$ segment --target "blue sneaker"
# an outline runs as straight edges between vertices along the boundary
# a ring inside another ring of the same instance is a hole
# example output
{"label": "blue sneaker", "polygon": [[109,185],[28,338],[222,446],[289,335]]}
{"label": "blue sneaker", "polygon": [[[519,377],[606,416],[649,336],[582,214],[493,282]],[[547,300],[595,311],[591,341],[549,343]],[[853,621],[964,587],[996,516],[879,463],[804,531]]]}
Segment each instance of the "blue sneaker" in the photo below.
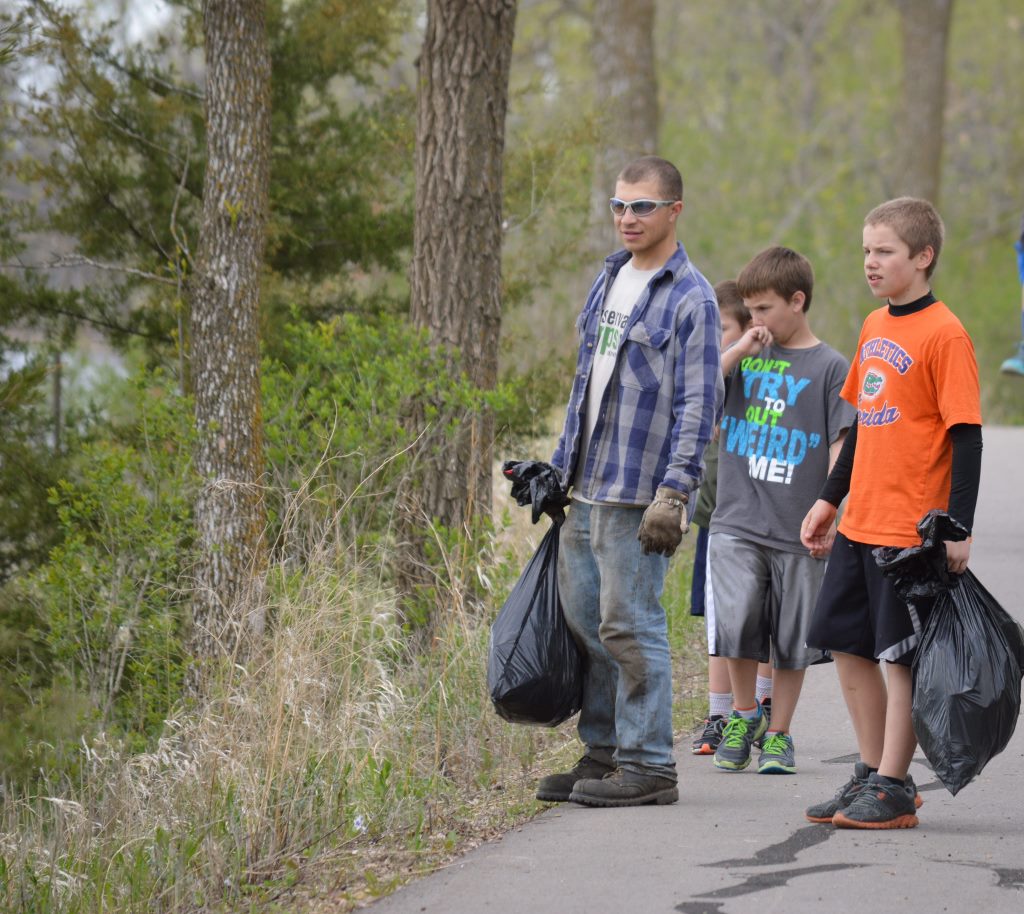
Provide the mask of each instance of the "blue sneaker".
{"label": "blue sneaker", "polygon": [[1024,340],[1019,345],[1017,354],[1005,360],[1002,364],[1000,369],[1001,373],[1019,376],[1024,376]]}
{"label": "blue sneaker", "polygon": [[767,729],[767,719],[759,705],[757,717],[746,719],[739,712],[734,710],[728,720],[722,735],[722,739],[715,753],[714,766],[725,771],[740,771],[749,766],[751,759],[751,748],[755,740],[760,739]]}

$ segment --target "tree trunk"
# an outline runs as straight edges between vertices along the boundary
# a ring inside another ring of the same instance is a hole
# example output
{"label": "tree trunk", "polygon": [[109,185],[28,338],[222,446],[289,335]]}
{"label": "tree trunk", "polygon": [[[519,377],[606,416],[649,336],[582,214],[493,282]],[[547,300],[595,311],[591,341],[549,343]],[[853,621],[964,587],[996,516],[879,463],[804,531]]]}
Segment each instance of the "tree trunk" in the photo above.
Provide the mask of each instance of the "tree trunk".
{"label": "tree trunk", "polygon": [[899,139],[895,194],[926,198],[937,203],[940,189],[946,91],[947,51],[953,0],[895,0],[901,19],[903,78],[901,118],[895,132]]}
{"label": "tree trunk", "polygon": [[198,547],[190,647],[200,673],[205,659],[237,655],[245,629],[262,631],[262,603],[253,585],[265,568],[265,508],[259,486],[264,467],[260,389],[259,290],[268,204],[270,137],[270,64],[264,0],[203,0],[206,70],[207,165],[204,179],[202,220],[194,273],[188,284],[191,340],[191,375],[194,389],[197,436],[194,465],[202,483],[195,507]]}
{"label": "tree trunk", "polygon": [[[503,153],[509,77],[516,8],[515,0],[428,0],[426,33],[420,59],[415,164],[416,187],[413,260],[411,267],[411,318],[416,325],[427,329],[432,345],[452,350],[451,371],[464,372],[475,385],[486,390],[496,385],[501,311],[500,291],[501,273]],[[435,449],[419,481],[422,512],[446,526],[459,529],[469,517],[489,514],[493,427],[491,416],[478,414],[459,427],[456,438]]]}
{"label": "tree trunk", "polygon": [[592,59],[598,108],[598,139],[595,149],[591,199],[591,254],[603,257],[618,244],[608,206],[608,199],[613,194],[615,179],[626,163],[641,155],[656,154],[658,150],[659,112],[654,40],[655,0],[638,0],[628,3],[617,0],[594,0],[592,26]]}

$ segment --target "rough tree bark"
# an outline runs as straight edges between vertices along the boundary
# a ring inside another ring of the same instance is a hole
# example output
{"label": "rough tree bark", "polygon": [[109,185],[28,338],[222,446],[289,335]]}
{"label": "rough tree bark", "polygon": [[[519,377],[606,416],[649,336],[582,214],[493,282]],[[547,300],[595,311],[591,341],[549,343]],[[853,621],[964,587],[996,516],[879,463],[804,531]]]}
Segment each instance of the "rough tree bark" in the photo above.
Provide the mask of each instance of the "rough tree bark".
{"label": "rough tree bark", "polygon": [[[418,114],[416,135],[414,248],[411,269],[411,317],[415,324],[428,330],[432,344],[459,352],[451,361],[452,372],[464,372],[475,385],[486,390],[496,386],[501,312],[500,289],[501,275],[503,155],[510,65],[516,10],[515,0],[428,0],[426,33],[419,62]],[[419,480],[420,510],[449,527],[460,528],[469,517],[489,513],[493,423],[489,415],[477,415],[461,427],[457,438],[436,449]]]}
{"label": "rough tree bark", "polygon": [[903,76],[901,117],[895,134],[899,139],[895,194],[922,197],[937,203],[940,189],[944,131],[943,130],[946,97],[947,53],[953,0],[896,0],[901,22]]}
{"label": "rough tree bark", "polygon": [[617,0],[595,0],[592,15],[592,60],[595,76],[595,94],[598,101],[598,138],[596,142],[591,197],[591,247],[593,255],[603,257],[618,244],[608,207],[608,198],[612,195],[616,176],[627,162],[641,155],[656,154],[658,149],[659,111],[654,42],[655,0],[636,0],[627,4]]}
{"label": "rough tree bark", "polygon": [[243,629],[263,630],[262,606],[252,587],[265,565],[265,508],[258,484],[264,469],[260,392],[259,289],[268,205],[270,138],[270,60],[266,29],[265,0],[204,0],[207,153],[201,229],[193,275],[189,282],[191,369],[198,437],[194,463],[202,483],[195,507],[198,547],[190,647],[197,664],[191,682],[196,689],[204,661],[212,657],[234,656],[243,643]]}

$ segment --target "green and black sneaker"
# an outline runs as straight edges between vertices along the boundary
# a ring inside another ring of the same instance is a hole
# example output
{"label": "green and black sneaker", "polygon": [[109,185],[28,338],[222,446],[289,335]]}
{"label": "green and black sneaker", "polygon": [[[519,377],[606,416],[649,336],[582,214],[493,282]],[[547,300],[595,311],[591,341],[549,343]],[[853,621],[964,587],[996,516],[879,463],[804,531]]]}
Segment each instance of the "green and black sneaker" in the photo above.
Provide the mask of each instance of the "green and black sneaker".
{"label": "green and black sneaker", "polygon": [[797,769],[795,757],[795,748],[794,741],[789,733],[773,732],[764,737],[758,762],[758,774],[795,774]]}
{"label": "green and black sneaker", "polygon": [[767,720],[759,705],[757,715],[752,718],[745,718],[737,711],[733,711],[726,724],[721,741],[715,753],[714,765],[724,771],[740,771],[749,766],[751,759],[751,748],[755,740],[763,736],[767,728]]}

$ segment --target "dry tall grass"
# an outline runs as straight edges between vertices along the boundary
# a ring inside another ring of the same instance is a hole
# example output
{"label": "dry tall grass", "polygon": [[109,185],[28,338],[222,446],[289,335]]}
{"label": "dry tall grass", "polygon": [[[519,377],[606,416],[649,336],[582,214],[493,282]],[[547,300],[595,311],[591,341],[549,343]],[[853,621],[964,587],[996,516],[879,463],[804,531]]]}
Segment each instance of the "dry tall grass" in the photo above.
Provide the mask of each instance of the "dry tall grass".
{"label": "dry tall grass", "polygon": [[[531,795],[538,771],[572,759],[577,748],[572,723],[555,730],[510,726],[495,715],[485,690],[488,629],[501,598],[543,531],[529,526],[526,510],[510,506],[501,482],[495,492],[500,533],[483,556],[450,556],[444,565],[442,603],[428,646],[412,647],[400,620],[396,595],[387,588],[372,556],[353,560],[352,544],[323,537],[301,570],[286,560],[269,570],[264,586],[274,631],[244,665],[234,665],[201,704],[177,711],[153,751],[135,756],[102,739],[82,747],[83,773],[77,783],[45,784],[31,795],[3,798],[0,816],[0,910],[35,913],[277,911],[347,910],[530,816],[540,808]],[[473,607],[463,598],[469,578],[488,583],[494,591],[488,608]],[[685,649],[684,692],[700,685],[700,650]],[[673,623],[675,645],[699,644],[695,626],[684,620]],[[677,563],[676,590],[688,580],[685,557]],[[698,711],[683,702],[679,720],[687,724]]]}

